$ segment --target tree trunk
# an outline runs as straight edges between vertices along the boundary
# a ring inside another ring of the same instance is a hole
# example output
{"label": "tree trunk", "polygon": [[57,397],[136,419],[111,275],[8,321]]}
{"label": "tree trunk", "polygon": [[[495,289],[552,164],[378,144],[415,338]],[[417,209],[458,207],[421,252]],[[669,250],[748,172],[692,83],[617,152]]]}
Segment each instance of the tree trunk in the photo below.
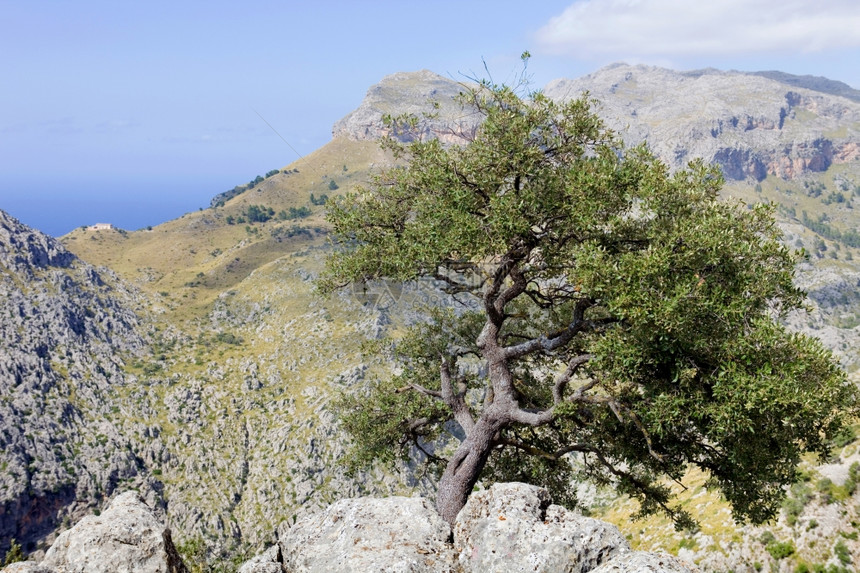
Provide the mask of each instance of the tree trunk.
{"label": "tree trunk", "polygon": [[459,512],[464,506],[491,453],[493,438],[503,424],[492,421],[487,417],[482,417],[477,422],[450,460],[439,482],[436,504],[438,513],[453,527],[454,523]]}

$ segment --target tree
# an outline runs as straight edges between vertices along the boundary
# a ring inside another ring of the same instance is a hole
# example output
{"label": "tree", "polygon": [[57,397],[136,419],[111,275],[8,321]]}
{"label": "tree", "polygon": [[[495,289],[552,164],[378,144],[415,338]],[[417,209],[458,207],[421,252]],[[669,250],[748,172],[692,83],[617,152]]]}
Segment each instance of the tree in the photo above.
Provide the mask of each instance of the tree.
{"label": "tree", "polygon": [[[703,468],[732,505],[737,518],[761,522],[774,515],[803,453],[828,454],[829,442],[856,407],[855,391],[828,351],[812,338],[785,330],[779,319],[802,304],[804,295],[792,282],[797,255],[781,244],[770,206],[749,208],[717,198],[722,181],[718,170],[698,162],[673,174],[642,146],[626,150],[595,114],[588,96],[558,104],[538,92],[521,99],[512,88],[485,83],[464,92],[463,101],[485,119],[466,146],[446,146],[435,138],[403,145],[390,138],[383,143],[400,163],[377,176],[367,188],[329,202],[328,216],[339,244],[318,284],[323,293],[366,280],[435,281],[451,297],[451,307],[428,309],[427,319],[387,347],[403,367],[398,375],[373,381],[368,392],[345,396],[340,407],[343,423],[354,439],[353,462],[390,461],[420,451],[441,469],[436,508],[452,524],[478,480],[516,479],[549,486],[557,499],[575,503],[570,485],[574,472],[639,499],[643,514],[663,509],[680,525],[689,524],[687,514],[672,505],[665,478],[679,480],[690,465]],[[417,127],[415,118],[392,121],[394,130]],[[459,444],[439,447],[454,436]]]}

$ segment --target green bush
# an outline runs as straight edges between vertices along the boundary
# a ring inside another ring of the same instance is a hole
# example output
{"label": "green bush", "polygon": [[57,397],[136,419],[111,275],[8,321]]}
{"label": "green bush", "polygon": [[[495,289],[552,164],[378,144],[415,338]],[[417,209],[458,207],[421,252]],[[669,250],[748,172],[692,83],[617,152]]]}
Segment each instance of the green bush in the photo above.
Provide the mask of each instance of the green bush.
{"label": "green bush", "polygon": [[10,548],[5,555],[3,563],[4,567],[13,563],[26,561],[27,557],[23,550],[21,545],[12,537],[10,544]]}
{"label": "green bush", "polygon": [[794,554],[795,552],[795,547],[791,541],[779,542],[773,541],[765,547],[767,551],[774,559],[778,561]]}
{"label": "green bush", "polygon": [[833,551],[834,554],[840,562],[844,565],[850,564],[852,560],[850,551],[848,549],[844,541],[840,539],[835,545]]}

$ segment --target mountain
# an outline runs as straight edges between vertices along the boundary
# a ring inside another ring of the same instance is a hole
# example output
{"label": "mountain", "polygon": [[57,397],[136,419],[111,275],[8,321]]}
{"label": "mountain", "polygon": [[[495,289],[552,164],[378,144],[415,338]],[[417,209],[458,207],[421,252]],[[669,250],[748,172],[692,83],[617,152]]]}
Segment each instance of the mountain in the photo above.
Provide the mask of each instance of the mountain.
{"label": "mountain", "polygon": [[[0,405],[4,459],[0,540],[23,539],[37,552],[64,517],[73,522],[84,506],[102,506],[113,490],[136,488],[165,512],[181,551],[207,546],[216,560],[272,543],[277,527],[300,510],[356,494],[433,493],[433,479],[412,466],[384,467],[349,477],[341,463],[347,444],[328,405],[341,392],[360,392],[366,379],[390,372],[391,365],[361,353],[361,343],[421,319],[420,306],[443,300],[432,284],[395,285],[382,282],[351,288],[325,300],[314,293],[313,283],[329,250],[324,200],[355,189],[392,160],[378,147],[378,138],[391,133],[383,116],[426,112],[424,135],[457,145],[475,131],[479,118],[455,99],[464,86],[428,71],[392,74],[370,89],[357,109],[334,125],[332,141],[310,155],[215,196],[211,207],[142,231],[77,229],[57,242],[6,217],[0,237],[1,288],[0,329],[4,334],[0,364],[5,399]],[[599,112],[629,145],[645,142],[674,169],[697,157],[720,163],[727,178],[725,196],[748,203],[773,202],[788,243],[810,252],[796,280],[809,291],[812,313],[793,316],[792,326],[822,337],[852,373],[860,366],[859,240],[854,206],[860,194],[860,105],[827,83],[715,70],[680,72],[644,66],[614,65],[579,79],[553,81],[543,91],[560,100],[588,90],[599,102]],[[642,546],[660,542],[676,552],[681,542],[664,522],[652,522],[646,535],[611,492],[594,491],[581,496],[594,511],[609,514]],[[735,529],[724,522],[723,505],[703,488],[703,477],[693,475],[689,495],[705,520],[715,511],[722,518],[702,524],[716,555],[728,555]],[[858,447],[851,437],[834,452],[833,469],[806,468],[810,479],[844,479]],[[837,534],[835,528],[818,541],[820,549]],[[850,494],[838,501],[849,517]],[[801,534],[789,525],[779,535]],[[38,528],[27,520],[39,514]]]}
{"label": "mountain", "polygon": [[139,295],[108,269],[97,269],[76,257],[56,240],[27,227],[0,210],[0,408],[0,550],[5,551],[12,536],[28,544],[53,532],[62,522],[75,520],[111,494],[123,482],[140,482],[142,465],[136,445],[123,433],[117,421],[128,413],[111,398],[117,387],[130,383],[123,371],[124,360],[140,354],[147,343],[138,318]]}

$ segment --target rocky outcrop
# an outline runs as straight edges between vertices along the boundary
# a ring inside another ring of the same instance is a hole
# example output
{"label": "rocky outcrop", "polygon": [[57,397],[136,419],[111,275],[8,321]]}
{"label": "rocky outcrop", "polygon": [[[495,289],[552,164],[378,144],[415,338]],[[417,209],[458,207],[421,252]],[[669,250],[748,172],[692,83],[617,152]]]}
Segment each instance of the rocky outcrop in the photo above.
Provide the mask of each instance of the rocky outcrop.
{"label": "rocky outcrop", "polygon": [[3,572],[32,573],[188,573],[187,569],[172,541],[171,533],[135,492],[127,492],[116,497],[106,511],[99,516],[91,515],[86,517],[70,529],[62,533],[50,548],[41,564],[25,562],[7,567]]}
{"label": "rocky outcrop", "polygon": [[545,489],[520,483],[503,483],[473,494],[459,514],[454,527],[454,541],[459,563],[464,572],[514,571],[528,571],[578,573],[589,571],[602,564],[630,551],[629,544],[616,527],[605,522],[575,514],[560,506],[552,505],[549,494]]}
{"label": "rocky outcrop", "polygon": [[52,533],[64,516],[79,517],[101,497],[109,494],[119,481],[137,475],[139,465],[131,444],[112,421],[112,389],[125,383],[122,357],[141,352],[145,345],[134,309],[136,295],[108,270],[97,269],[77,259],[56,240],[27,227],[0,210],[0,397],[0,539],[0,555],[7,550],[11,537],[20,540],[28,552],[38,548],[36,543]]}
{"label": "rocky outcrop", "polygon": [[284,570],[293,573],[305,573],[377,571],[412,573],[454,572],[454,556],[452,548],[447,542],[450,535],[450,529],[425,498],[392,497],[383,499],[363,498],[338,501],[324,511],[300,520],[280,538]]}
{"label": "rocky outcrop", "polygon": [[496,573],[521,571],[554,573],[617,572],[640,571],[687,573],[697,569],[670,555],[632,551],[619,530],[610,524],[576,514],[553,504],[546,489],[520,483],[504,483],[473,494],[459,515],[452,531],[424,498],[391,497],[382,499],[364,498],[341,500],[321,512],[301,518],[281,535],[279,544],[243,565],[239,573],[286,573],[312,572],[341,573],[365,571],[409,572]]}
{"label": "rocky outcrop", "polygon": [[600,102],[599,113],[630,145],[646,142],[669,166],[682,167],[695,157],[721,165],[727,178],[762,180],[769,174],[789,179],[811,172],[822,172],[833,164],[857,160],[860,140],[860,104],[850,99],[803,87],[810,84],[801,82],[794,85],[759,75],[709,69],[692,72],[680,72],[654,67],[617,64],[580,78],[555,80],[546,86],[545,93],[554,99],[563,100],[588,92]]}
{"label": "rocky outcrop", "polygon": [[[427,70],[397,73],[384,77],[381,82],[371,87],[359,107],[348,115],[334,124],[332,131],[333,137],[344,137],[355,140],[376,140],[389,135],[405,142],[418,138],[435,137],[447,143],[461,143],[474,133],[480,118],[463,112],[463,108],[456,98],[465,88],[462,84],[438,75]],[[403,114],[416,116],[422,120],[418,132],[400,133],[393,132],[383,119],[387,115],[396,117]]]}
{"label": "rocky outcrop", "polygon": [[[815,82],[789,81],[762,74],[708,70],[681,72],[655,67],[614,64],[582,78],[553,80],[543,90],[549,97],[562,101],[587,92],[599,101],[599,114],[631,145],[646,142],[671,167],[682,167],[695,157],[721,165],[727,178],[763,180],[769,173],[789,180],[809,172],[823,172],[832,164],[860,159],[860,103],[831,89],[815,90]],[[416,134],[394,134],[382,119],[386,116],[434,114],[423,122],[418,137],[437,137],[448,143],[461,143],[474,133],[481,116],[466,112],[456,97],[464,89],[464,85],[425,70],[420,72],[391,74],[370,89],[359,107],[333,126],[333,136],[373,141],[389,134],[409,142]]]}

